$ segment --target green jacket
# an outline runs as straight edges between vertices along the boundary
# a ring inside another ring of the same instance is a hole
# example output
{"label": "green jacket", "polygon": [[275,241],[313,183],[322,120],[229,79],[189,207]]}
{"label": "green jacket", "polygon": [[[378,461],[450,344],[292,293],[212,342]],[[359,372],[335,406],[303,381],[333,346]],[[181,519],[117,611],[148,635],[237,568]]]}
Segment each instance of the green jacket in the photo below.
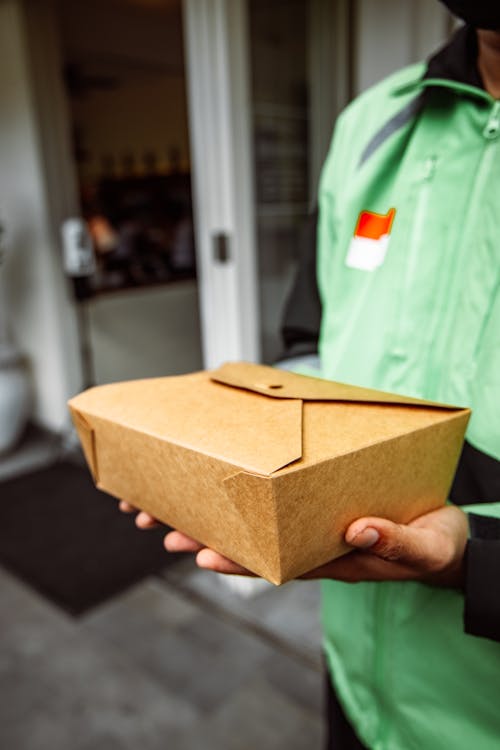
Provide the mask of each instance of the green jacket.
{"label": "green jacket", "polygon": [[[495,459],[500,457],[500,105],[482,89],[447,78],[424,78],[427,67],[420,63],[394,75],[356,99],[339,118],[320,184],[318,240],[318,280],[322,309],[319,349],[323,377],[473,408],[467,436],[469,444]],[[462,592],[414,583],[350,584],[324,581],[322,613],[326,655],[338,697],[364,745],[377,750],[497,750],[500,746],[500,643],[464,633]],[[500,517],[499,501],[474,506],[476,497],[470,496],[470,508],[476,513]]]}

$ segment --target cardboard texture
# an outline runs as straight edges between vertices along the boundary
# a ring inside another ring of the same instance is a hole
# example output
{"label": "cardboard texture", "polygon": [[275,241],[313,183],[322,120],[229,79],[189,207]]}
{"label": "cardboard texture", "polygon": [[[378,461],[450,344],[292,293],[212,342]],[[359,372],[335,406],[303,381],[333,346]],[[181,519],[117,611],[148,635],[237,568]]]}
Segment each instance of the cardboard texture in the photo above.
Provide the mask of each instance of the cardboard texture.
{"label": "cardboard texture", "polygon": [[229,363],[215,371],[106,385],[92,388],[68,402],[96,486],[130,503],[204,543],[277,585],[349,551],[342,537],[349,523],[364,515],[377,515],[404,523],[445,503],[470,415],[469,410],[312,378],[260,365]]}

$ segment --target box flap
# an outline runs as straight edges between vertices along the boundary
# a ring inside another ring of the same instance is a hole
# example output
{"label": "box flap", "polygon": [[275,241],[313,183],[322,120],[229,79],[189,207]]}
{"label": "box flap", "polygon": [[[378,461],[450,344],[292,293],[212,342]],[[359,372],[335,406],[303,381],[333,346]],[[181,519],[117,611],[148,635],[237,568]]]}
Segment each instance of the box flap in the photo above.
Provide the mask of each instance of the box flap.
{"label": "box flap", "polygon": [[220,383],[279,399],[299,399],[305,401],[340,401],[417,406],[455,410],[462,407],[453,406],[375,390],[297,374],[272,367],[242,362],[229,362],[210,373],[211,379]]}
{"label": "box flap", "polygon": [[95,483],[97,484],[99,480],[99,476],[95,440],[95,432],[78,410],[70,407],[71,415],[79,437],[85,457]]}
{"label": "box flap", "polygon": [[[222,386],[212,381],[205,371],[188,375],[103,385],[87,390],[69,401],[75,419],[81,418],[94,428],[98,421],[100,438],[104,441],[112,423],[148,434],[258,474],[269,475],[302,457],[302,401],[295,399],[280,400],[264,399],[259,395],[248,392],[243,399],[240,391]],[[79,432],[87,442],[87,460],[91,463],[91,445],[79,423]]]}

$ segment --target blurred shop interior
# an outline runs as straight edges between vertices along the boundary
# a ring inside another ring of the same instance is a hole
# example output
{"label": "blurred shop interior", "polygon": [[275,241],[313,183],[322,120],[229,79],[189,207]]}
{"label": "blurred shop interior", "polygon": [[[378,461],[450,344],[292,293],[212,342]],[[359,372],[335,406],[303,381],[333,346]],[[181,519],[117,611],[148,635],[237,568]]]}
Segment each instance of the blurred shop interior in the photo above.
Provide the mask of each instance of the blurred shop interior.
{"label": "blurred shop interior", "polygon": [[181,1],[137,2],[63,0],[56,5],[60,33],[64,86],[70,123],[72,154],[77,183],[80,213],[90,231],[95,259],[95,273],[78,281],[77,294],[87,310],[87,380],[96,382],[177,373],[198,369],[202,366],[198,308],[189,139]]}

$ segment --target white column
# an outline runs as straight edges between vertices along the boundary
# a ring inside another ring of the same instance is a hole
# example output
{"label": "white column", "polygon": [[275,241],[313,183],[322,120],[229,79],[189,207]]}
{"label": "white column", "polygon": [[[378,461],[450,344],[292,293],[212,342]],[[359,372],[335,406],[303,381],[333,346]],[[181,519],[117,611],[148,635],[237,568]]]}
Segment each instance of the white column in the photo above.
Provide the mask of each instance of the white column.
{"label": "white column", "polygon": [[81,375],[74,309],[68,294],[60,260],[59,243],[59,221],[75,209],[75,192],[68,169],[71,163],[56,33],[51,3],[43,0],[25,3],[20,0],[3,0],[0,4],[0,97],[2,112],[0,119],[0,219],[5,224],[8,255],[3,269],[7,313],[16,342],[27,357],[32,372],[35,398],[33,415],[36,421],[54,430],[61,430],[67,423],[66,399],[81,387]]}
{"label": "white column", "polygon": [[[246,5],[245,0],[184,0],[184,12],[194,203],[204,361],[206,367],[214,367],[226,360],[244,359],[254,361],[259,360],[259,339],[252,157],[251,148],[251,116],[249,102],[249,74]],[[219,254],[223,249],[228,253],[225,259]]]}

